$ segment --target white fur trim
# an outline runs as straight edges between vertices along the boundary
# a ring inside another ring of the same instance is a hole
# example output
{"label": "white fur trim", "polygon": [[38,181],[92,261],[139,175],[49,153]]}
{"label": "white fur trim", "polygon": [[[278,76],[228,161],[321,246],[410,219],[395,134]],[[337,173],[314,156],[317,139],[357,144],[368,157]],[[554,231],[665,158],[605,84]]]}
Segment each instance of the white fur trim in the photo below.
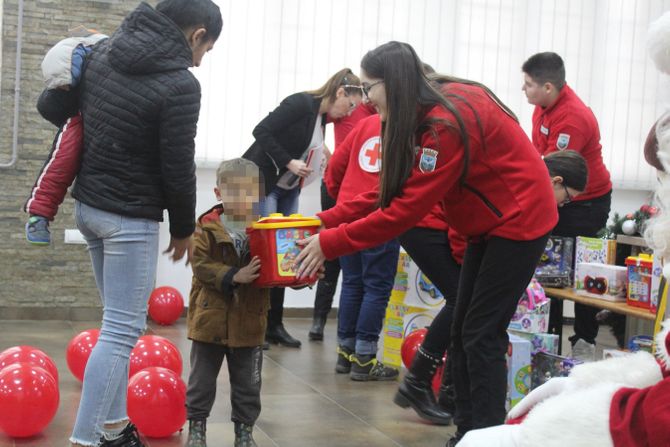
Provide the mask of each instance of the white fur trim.
{"label": "white fur trim", "polygon": [[666,12],[660,17],[651,23],[647,37],[647,47],[651,57],[658,69],[666,74],[670,74],[670,12]]}
{"label": "white fur trim", "polygon": [[615,382],[627,387],[644,388],[655,384],[662,379],[661,369],[652,354],[642,351],[623,357],[615,357],[596,362],[587,363],[575,366],[571,372],[569,378],[574,381],[577,389],[581,389],[608,382]]}
{"label": "white fur trim", "polygon": [[668,352],[668,347],[670,344],[670,319],[664,321],[662,325],[662,329],[656,336],[655,343],[656,341],[656,355],[663,364],[664,368],[670,371],[670,352]]}
{"label": "white fur trim", "polygon": [[518,447],[612,447],[613,443],[610,432],[609,416],[612,397],[622,384],[606,383],[594,387],[561,394],[546,400],[531,411],[528,416],[520,426],[521,430],[518,443]]}

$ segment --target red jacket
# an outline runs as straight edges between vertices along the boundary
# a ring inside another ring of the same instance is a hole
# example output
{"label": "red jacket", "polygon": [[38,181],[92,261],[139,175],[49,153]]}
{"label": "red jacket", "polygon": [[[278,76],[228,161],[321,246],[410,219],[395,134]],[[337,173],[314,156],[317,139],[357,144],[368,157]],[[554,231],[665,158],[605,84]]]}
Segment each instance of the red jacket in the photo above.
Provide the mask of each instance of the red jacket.
{"label": "red jacket", "polygon": [[334,128],[334,141],[336,149],[341,145],[346,137],[359,121],[367,117],[377,113],[373,106],[368,103],[361,103],[351,114],[335,120],[333,120]]}
{"label": "red jacket", "polygon": [[[532,240],[548,233],[557,223],[558,217],[556,204],[546,167],[518,123],[508,115],[480,88],[451,82],[441,89],[449,97],[461,115],[470,138],[469,169],[463,185],[459,182],[465,159],[463,143],[451,124],[435,122],[433,131],[425,131],[416,135],[417,148],[414,168],[400,195],[385,209],[374,209],[378,194],[376,189],[319,214],[327,229],[320,233],[321,246],[327,258],[332,258],[378,245],[401,234],[416,225],[439,201],[443,203],[447,224],[457,232],[468,237],[495,236],[516,240]],[[456,123],[454,115],[441,106],[436,106],[425,112],[424,120],[445,120],[449,123]],[[477,122],[477,117],[482,125],[483,142]],[[346,222],[351,223],[333,227]]]}
{"label": "red jacket", "polygon": [[578,152],[585,158],[588,170],[588,180],[585,192],[576,197],[575,201],[587,200],[602,196],[612,189],[610,174],[603,161],[598,123],[591,109],[587,107],[567,84],[562,89],[556,102],[547,108],[536,106],[533,116],[532,142],[542,156],[560,150],[572,149]]}
{"label": "red jacket", "polygon": [[[324,180],[329,194],[337,199],[338,204],[354,199],[359,194],[378,188],[381,163],[380,129],[381,125],[379,115],[377,114],[361,119],[358,123],[350,132],[345,140],[341,143],[329,161]],[[441,202],[434,205],[428,213],[414,226],[444,231],[448,231],[452,254],[458,262],[462,263],[466,244],[466,240],[454,231],[450,231],[445,219],[444,209]]]}

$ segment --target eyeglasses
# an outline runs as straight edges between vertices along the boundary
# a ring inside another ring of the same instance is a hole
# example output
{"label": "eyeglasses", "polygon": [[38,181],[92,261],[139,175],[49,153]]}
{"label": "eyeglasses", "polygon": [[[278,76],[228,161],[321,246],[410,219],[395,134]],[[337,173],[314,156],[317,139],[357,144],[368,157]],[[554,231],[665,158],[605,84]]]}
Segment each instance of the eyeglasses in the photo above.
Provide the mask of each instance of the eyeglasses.
{"label": "eyeglasses", "polygon": [[562,203],[564,204],[568,204],[569,203],[573,200],[573,196],[569,193],[567,186],[563,183],[560,184],[563,186],[563,187],[566,194],[566,198],[564,199]]}
{"label": "eyeglasses", "polygon": [[361,88],[367,99],[368,98],[369,100],[369,93],[372,88],[373,87],[379,84],[385,82],[382,80],[378,80],[380,81],[377,81],[367,85],[361,85]]}

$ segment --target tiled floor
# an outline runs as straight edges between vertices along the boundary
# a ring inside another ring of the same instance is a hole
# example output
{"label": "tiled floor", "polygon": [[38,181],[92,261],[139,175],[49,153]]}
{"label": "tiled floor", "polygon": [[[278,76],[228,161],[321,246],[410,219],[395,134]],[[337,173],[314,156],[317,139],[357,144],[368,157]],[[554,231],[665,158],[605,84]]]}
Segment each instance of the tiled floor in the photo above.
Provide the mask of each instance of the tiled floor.
{"label": "tiled floor", "polygon": [[[287,319],[286,325],[290,333],[303,341],[302,349],[292,349],[275,346],[265,352],[262,397],[263,409],[253,435],[260,446],[316,447],[381,446],[442,446],[454,427],[440,427],[422,423],[412,411],[400,409],[391,402],[398,382],[374,383],[360,383],[349,380],[348,376],[334,374],[335,350],[335,320],[328,320],[325,342],[307,342],[307,334],[311,321],[304,319]],[[66,346],[71,337],[82,330],[100,326],[94,322],[43,321],[0,321],[0,351],[12,346],[26,344],[41,348],[56,362],[60,377],[60,407],[54,419],[40,436],[23,440],[14,440],[0,434],[0,447],[66,447],[75,416],[81,389],[80,383],[72,376],[67,368],[65,357]],[[210,446],[232,446],[234,437],[230,414],[227,371],[223,367],[219,380],[220,386],[212,416],[208,422],[208,438]],[[187,379],[189,370],[188,363],[189,343],[185,336],[185,326],[182,320],[173,326],[166,327],[150,324],[149,332],[167,337],[178,346],[184,359],[183,379]],[[181,447],[186,439],[186,431],[166,439],[149,439],[147,443],[152,447]]]}
{"label": "tiled floor", "polygon": [[[334,374],[335,348],[335,320],[328,320],[325,342],[308,342],[307,337],[310,321],[306,319],[286,319],[286,326],[290,333],[304,341],[301,350],[274,346],[265,353],[262,396],[263,408],[254,436],[259,446],[316,447],[393,446],[432,447],[443,446],[447,437],[454,431],[454,427],[441,427],[423,423],[412,411],[399,408],[391,402],[398,382],[374,383],[351,382],[347,376]],[[0,351],[12,346],[26,344],[40,348],[53,358],[59,370],[61,399],[59,410],[53,421],[40,436],[23,440],[13,440],[0,433],[0,447],[66,447],[82,388],[66,367],[65,349],[70,338],[80,331],[98,326],[97,322],[40,321],[0,321]],[[234,435],[231,421],[226,368],[223,368],[219,381],[220,385],[216,403],[208,425],[209,446],[232,446]],[[185,339],[185,323],[181,320],[176,325],[167,327],[150,324],[149,332],[167,337],[177,345],[184,358],[184,380],[188,377],[189,342]],[[175,447],[184,445],[187,434],[183,432],[166,439],[149,439],[146,444],[153,447]],[[602,328],[598,340],[600,347],[613,347],[614,341],[607,328]],[[565,334],[570,335],[570,329],[566,325]]]}

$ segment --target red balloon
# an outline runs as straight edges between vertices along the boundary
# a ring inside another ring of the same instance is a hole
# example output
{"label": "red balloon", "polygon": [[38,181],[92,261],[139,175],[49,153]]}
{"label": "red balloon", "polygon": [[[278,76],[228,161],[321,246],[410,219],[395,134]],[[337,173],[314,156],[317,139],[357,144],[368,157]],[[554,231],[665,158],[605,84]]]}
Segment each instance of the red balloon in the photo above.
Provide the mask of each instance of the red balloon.
{"label": "red balloon", "polygon": [[59,394],[58,385],[53,376],[44,369],[27,363],[18,363],[7,366],[0,371],[0,431],[5,432],[8,436],[17,438],[30,437],[40,432],[50,423],[57,411],[59,402]]}
{"label": "red balloon", "polygon": [[151,294],[148,305],[148,313],[152,320],[161,325],[169,325],[175,322],[182,314],[184,307],[184,301],[182,296],[178,290],[172,287],[166,286],[155,288]]}
{"label": "red balloon", "polygon": [[176,373],[165,368],[157,367],[149,367],[132,376],[128,384],[127,408],[128,416],[142,434],[148,437],[159,438],[167,437],[180,430],[186,420],[185,402],[186,398],[186,385]]}
{"label": "red balloon", "polygon": [[49,373],[50,373],[57,383],[59,378],[57,367],[51,358],[45,353],[39,349],[31,346],[23,345],[8,348],[0,353],[0,370],[9,365],[19,363],[26,363],[43,368]]}
{"label": "red balloon", "polygon": [[427,328],[422,328],[413,331],[405,337],[402,343],[401,348],[401,355],[402,361],[405,367],[408,368],[410,367],[418,349],[422,344],[427,332]]}
{"label": "red balloon", "polygon": [[79,381],[83,381],[84,374],[86,365],[92,351],[98,340],[100,331],[99,329],[89,329],[82,332],[72,338],[67,347],[66,352],[66,359],[68,367],[71,372]]}
{"label": "red balloon", "polygon": [[141,336],[131,352],[130,356],[129,377],[133,377],[138,372],[148,367],[163,367],[175,372],[177,376],[181,376],[183,366],[181,354],[176,346],[169,340],[163,337],[154,335]]}

